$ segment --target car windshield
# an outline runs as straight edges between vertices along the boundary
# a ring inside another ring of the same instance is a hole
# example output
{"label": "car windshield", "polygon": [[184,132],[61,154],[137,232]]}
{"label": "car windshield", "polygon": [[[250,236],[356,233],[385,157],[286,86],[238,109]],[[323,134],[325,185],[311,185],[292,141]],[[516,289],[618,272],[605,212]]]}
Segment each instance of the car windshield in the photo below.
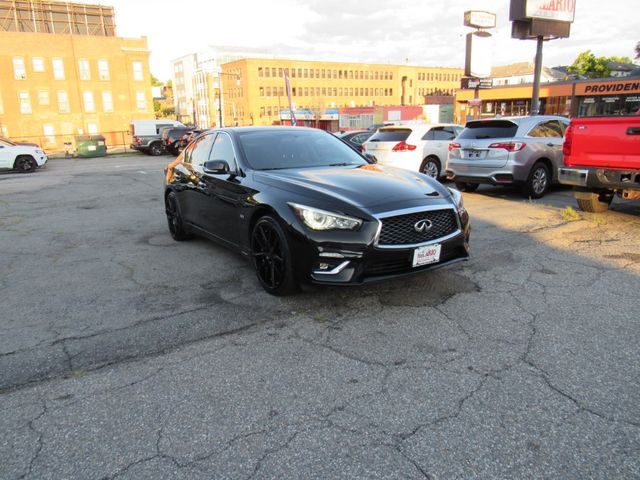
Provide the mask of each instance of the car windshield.
{"label": "car windshield", "polygon": [[505,138],[513,138],[518,130],[518,125],[510,121],[502,120],[496,120],[492,121],[472,121],[467,123],[464,130],[462,132],[458,137],[458,139],[482,139]]}
{"label": "car windshield", "polygon": [[367,140],[370,142],[395,142],[404,141],[408,138],[411,133],[411,129],[380,129],[375,133]]}
{"label": "car windshield", "polygon": [[251,168],[257,170],[267,170],[297,168],[305,168],[331,166],[364,165],[368,163],[351,148],[334,136],[319,130],[307,130],[291,128],[282,130],[270,129],[240,132],[238,136],[240,145],[244,152],[246,160]]}
{"label": "car windshield", "polygon": [[16,144],[12,142],[7,139],[3,138],[0,138],[0,145],[7,146],[16,146]]}

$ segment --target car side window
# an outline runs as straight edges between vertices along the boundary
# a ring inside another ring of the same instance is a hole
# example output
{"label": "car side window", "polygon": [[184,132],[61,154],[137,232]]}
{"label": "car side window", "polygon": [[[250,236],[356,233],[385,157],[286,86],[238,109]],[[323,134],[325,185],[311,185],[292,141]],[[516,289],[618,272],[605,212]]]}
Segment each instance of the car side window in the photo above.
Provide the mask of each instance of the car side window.
{"label": "car side window", "polygon": [[529,132],[528,137],[552,137],[561,138],[563,135],[562,127],[560,126],[559,122],[555,121],[547,121],[541,123],[535,127]]}
{"label": "car side window", "polygon": [[433,131],[437,130],[434,128],[432,129],[431,129],[424,134],[421,140],[434,140],[435,138],[435,132]]}
{"label": "car side window", "polygon": [[367,133],[364,133],[353,136],[350,141],[354,144],[358,145],[362,144],[367,139],[369,135]]}
{"label": "car side window", "polygon": [[216,135],[217,134],[210,134],[204,135],[197,139],[193,146],[189,160],[192,165],[197,166],[202,166],[209,158],[209,154]]}
{"label": "car side window", "polygon": [[435,135],[435,140],[438,140],[449,141],[454,139],[456,135],[453,129],[448,127],[447,127],[436,130]]}
{"label": "car side window", "polygon": [[230,136],[225,133],[219,133],[216,138],[208,158],[210,160],[223,160],[227,162],[231,171],[237,171],[237,166],[235,157],[235,153]]}

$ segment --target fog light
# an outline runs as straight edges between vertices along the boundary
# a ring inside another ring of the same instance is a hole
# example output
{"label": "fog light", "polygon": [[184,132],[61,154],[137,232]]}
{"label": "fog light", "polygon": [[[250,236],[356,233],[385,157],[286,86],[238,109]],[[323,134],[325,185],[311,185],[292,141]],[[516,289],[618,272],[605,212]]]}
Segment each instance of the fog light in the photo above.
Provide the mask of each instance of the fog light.
{"label": "fog light", "polygon": [[318,269],[321,270],[328,270],[330,267],[331,266],[327,263],[320,263]]}

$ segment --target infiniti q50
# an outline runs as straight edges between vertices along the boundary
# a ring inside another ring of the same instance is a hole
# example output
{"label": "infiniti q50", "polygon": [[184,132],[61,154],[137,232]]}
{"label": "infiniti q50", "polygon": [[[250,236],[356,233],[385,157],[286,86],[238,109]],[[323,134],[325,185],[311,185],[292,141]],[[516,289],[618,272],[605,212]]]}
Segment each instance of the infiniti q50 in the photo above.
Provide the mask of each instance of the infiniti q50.
{"label": "infiniti q50", "polygon": [[193,142],[165,169],[165,209],[170,233],[175,240],[182,241],[196,235],[207,237],[231,248],[250,258],[260,284],[269,293],[279,295],[295,292],[302,283],[338,285],[361,284],[433,269],[466,259],[469,254],[469,218],[458,191],[448,189],[426,175],[402,169],[377,165],[349,147],[334,136],[321,130],[296,127],[241,127],[208,131]]}

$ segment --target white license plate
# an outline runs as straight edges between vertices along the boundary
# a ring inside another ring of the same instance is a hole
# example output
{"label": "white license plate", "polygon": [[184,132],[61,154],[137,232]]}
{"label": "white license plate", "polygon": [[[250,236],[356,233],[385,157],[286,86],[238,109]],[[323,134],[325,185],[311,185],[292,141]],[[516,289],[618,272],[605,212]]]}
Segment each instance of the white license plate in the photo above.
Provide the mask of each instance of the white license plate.
{"label": "white license plate", "polygon": [[413,259],[413,267],[434,263],[438,262],[440,258],[441,244],[436,244],[420,247],[415,249]]}

